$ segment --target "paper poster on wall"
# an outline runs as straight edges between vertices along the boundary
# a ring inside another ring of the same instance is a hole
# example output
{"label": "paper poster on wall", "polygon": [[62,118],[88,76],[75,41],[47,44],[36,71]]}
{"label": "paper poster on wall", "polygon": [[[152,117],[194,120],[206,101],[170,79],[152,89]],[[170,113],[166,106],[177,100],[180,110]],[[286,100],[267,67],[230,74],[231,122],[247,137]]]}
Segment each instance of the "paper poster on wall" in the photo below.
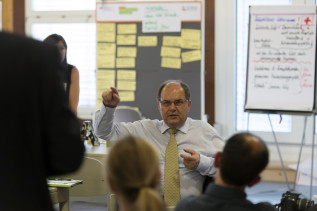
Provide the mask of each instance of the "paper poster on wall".
{"label": "paper poster on wall", "polygon": [[[202,83],[204,78],[203,61],[198,59],[204,54],[200,47],[204,46],[204,40],[200,38],[202,27],[202,21],[204,1],[105,1],[97,0],[95,19],[98,24],[115,24],[115,40],[110,42],[105,28],[96,32],[105,34],[96,35],[102,40],[97,40],[97,43],[112,43],[116,45],[115,58],[111,59],[114,68],[106,67],[99,68],[103,70],[108,69],[115,69],[115,85],[120,93],[121,103],[126,106],[140,107],[141,112],[146,117],[154,119],[161,118],[157,108],[157,103],[155,97],[153,98],[157,93],[157,89],[163,81],[170,79],[179,79],[184,81],[191,87],[192,99],[195,103],[191,108],[189,115],[194,118],[200,119],[205,115],[202,110],[203,106],[203,102],[201,92],[203,87]],[[98,95],[97,104],[101,103],[101,99]],[[104,62],[104,57],[99,59],[100,63]],[[200,50],[202,54],[197,54],[196,50]],[[97,85],[103,88],[104,85]]]}
{"label": "paper poster on wall", "polygon": [[115,23],[97,23],[97,42],[115,42],[116,34],[116,32]]}
{"label": "paper poster on wall", "polygon": [[135,101],[135,93],[132,91],[119,91],[120,101],[123,102],[128,102]]}
{"label": "paper poster on wall", "polygon": [[181,48],[169,47],[162,46],[161,49],[161,57],[173,57],[180,58],[181,52]]}
{"label": "paper poster on wall", "polygon": [[181,46],[181,37],[179,36],[163,36],[163,46],[179,47]]}
{"label": "paper poster on wall", "polygon": [[168,24],[164,19],[170,19],[176,21],[195,21],[200,22],[201,18],[202,2],[199,1],[195,2],[188,2],[184,1],[176,2],[168,2],[158,1],[154,2],[146,1],[142,1],[138,2],[98,2],[96,5],[96,22],[137,22],[154,19],[160,19],[164,20],[163,23]]}
{"label": "paper poster on wall", "polygon": [[308,112],[313,110],[315,95],[315,64],[316,42],[316,6],[263,7],[250,7],[249,51],[247,80],[246,101],[245,109],[293,111],[299,111]]}

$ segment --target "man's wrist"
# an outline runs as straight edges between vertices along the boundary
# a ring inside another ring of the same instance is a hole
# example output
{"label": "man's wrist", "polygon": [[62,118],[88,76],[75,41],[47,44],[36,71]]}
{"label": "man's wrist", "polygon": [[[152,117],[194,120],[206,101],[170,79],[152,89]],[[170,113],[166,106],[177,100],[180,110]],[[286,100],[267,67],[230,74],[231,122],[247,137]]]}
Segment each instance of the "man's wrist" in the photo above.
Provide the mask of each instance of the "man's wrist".
{"label": "man's wrist", "polygon": [[113,108],[117,107],[117,105],[113,106],[107,105],[103,102],[103,105],[106,107]]}

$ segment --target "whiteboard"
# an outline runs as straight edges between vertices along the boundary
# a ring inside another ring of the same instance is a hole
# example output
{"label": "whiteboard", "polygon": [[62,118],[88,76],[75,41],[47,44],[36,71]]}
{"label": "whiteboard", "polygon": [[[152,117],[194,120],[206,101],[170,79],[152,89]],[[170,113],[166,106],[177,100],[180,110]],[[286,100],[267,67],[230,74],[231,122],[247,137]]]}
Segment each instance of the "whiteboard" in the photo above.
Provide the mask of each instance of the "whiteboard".
{"label": "whiteboard", "polygon": [[315,67],[316,45],[316,6],[267,6],[252,6],[250,9],[248,58],[246,88],[246,94],[245,111],[257,110],[270,111],[279,111],[312,112],[314,108],[315,96]]}

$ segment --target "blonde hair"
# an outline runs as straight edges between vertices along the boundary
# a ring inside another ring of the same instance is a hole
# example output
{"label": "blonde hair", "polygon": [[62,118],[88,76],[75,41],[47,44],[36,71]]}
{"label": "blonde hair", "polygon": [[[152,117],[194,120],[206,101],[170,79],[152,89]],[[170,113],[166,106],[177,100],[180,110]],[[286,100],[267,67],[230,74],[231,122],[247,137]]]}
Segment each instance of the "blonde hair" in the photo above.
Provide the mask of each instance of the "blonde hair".
{"label": "blonde hair", "polygon": [[140,138],[128,136],[120,140],[119,140],[112,146],[108,155],[106,169],[107,167],[107,173],[108,179],[115,189],[123,195],[127,200],[133,204],[133,211],[161,211],[166,209],[164,203],[159,193],[160,179],[161,176],[159,166],[158,154],[155,148],[151,144]]}

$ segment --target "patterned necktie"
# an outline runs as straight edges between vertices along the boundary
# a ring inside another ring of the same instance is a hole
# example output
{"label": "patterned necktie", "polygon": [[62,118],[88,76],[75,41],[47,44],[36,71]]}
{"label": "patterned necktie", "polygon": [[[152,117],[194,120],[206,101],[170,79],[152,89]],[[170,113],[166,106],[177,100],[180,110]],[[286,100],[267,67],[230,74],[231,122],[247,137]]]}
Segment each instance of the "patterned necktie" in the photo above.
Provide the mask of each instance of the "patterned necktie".
{"label": "patterned necktie", "polygon": [[164,180],[164,198],[167,206],[175,206],[176,204],[180,199],[180,191],[179,172],[178,151],[176,139],[174,134],[179,130],[170,128],[169,127],[168,131],[170,134],[170,139],[167,146],[165,155],[165,159]]}

